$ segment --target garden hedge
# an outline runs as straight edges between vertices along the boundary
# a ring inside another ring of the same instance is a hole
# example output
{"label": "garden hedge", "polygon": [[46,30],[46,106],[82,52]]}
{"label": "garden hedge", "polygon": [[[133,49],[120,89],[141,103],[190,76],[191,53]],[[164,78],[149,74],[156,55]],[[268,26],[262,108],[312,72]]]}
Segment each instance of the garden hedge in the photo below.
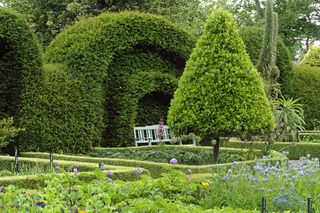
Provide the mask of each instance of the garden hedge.
{"label": "garden hedge", "polygon": [[[129,145],[134,143],[132,128],[137,125],[153,124],[166,115],[167,108],[187,59],[195,43],[194,37],[171,22],[159,16],[134,12],[121,12],[123,13],[105,14],[82,20],[60,33],[47,49],[44,56],[44,62],[51,65],[46,65],[46,72],[47,78],[44,90],[37,98],[37,105],[27,118],[25,123],[29,131],[23,139],[29,150],[38,150],[47,151],[83,153],[91,149],[93,145],[112,146],[122,146]],[[152,109],[156,103],[163,106],[156,108],[157,114]],[[164,103],[158,101],[159,98],[164,99]]]}
{"label": "garden hedge", "polygon": [[[269,149],[275,150],[281,153],[285,151],[289,151],[289,155],[287,157],[291,160],[297,160],[301,157],[305,157],[309,154],[311,158],[320,158],[320,143],[302,142],[274,142],[269,145]],[[266,149],[267,143],[263,142],[237,142],[231,141],[223,144],[224,147],[236,148],[247,149]]]}
{"label": "garden hedge", "polygon": [[14,12],[3,7],[0,7],[0,118],[12,116],[16,118],[15,121],[19,121],[20,117],[28,113],[28,111],[32,105],[32,98],[43,77],[42,68],[42,61],[40,47],[29,25],[22,16]]}
{"label": "garden hedge", "polygon": [[[14,176],[10,176],[0,177],[0,186],[4,186],[13,185],[18,188],[33,189],[35,189],[46,186],[45,181],[51,178],[53,176],[50,174],[39,174],[35,175],[30,175]],[[133,168],[131,169],[121,170],[117,170],[113,171],[112,179],[115,180],[132,181],[137,180],[137,177],[135,173]],[[95,180],[96,176],[94,172],[79,172],[78,177],[81,181],[91,182],[94,178]],[[71,173],[67,173],[68,175],[72,176],[75,174]],[[148,171],[144,170],[145,173],[148,174]],[[62,172],[61,174],[57,174],[59,175],[63,175]]]}
{"label": "garden hedge", "polygon": [[299,104],[300,102],[303,106],[306,125],[305,128],[308,129],[320,128],[320,97],[319,93],[320,89],[320,67],[314,67],[300,66],[294,68],[294,73],[295,75],[291,82],[289,88],[288,86],[289,92],[289,97],[296,99],[300,99]]}
{"label": "garden hedge", "polygon": [[[112,158],[101,158],[81,156],[64,155],[58,154],[54,154],[55,159],[71,161],[75,161],[95,163],[99,163],[103,162],[107,165],[121,166],[132,167],[140,167],[149,171],[152,177],[160,177],[162,173],[169,171],[173,169],[177,169],[181,171],[187,172],[188,169],[191,169],[194,174],[199,173],[213,173],[217,171],[222,168],[226,168],[230,167],[234,165],[233,163],[220,164],[202,165],[186,165],[163,163],[150,162],[148,161],[131,160]],[[49,158],[49,153],[33,152],[25,152],[20,155],[26,157],[39,158]],[[270,162],[287,160],[287,158],[282,154],[275,151],[271,151],[271,156]],[[247,164],[248,165],[252,165],[256,162],[252,161],[244,161],[236,163],[239,165]],[[207,147],[208,149],[212,149],[212,147]]]}
{"label": "garden hedge", "polygon": [[[94,170],[98,168],[98,164],[85,162],[70,161],[62,160],[54,160],[53,162],[53,166],[59,166],[67,171],[73,171],[73,168],[77,168],[79,172],[80,171],[90,171]],[[29,158],[24,157],[20,157],[18,158],[19,162],[19,170],[23,169],[26,171],[32,167],[38,168],[40,167],[45,168],[43,169],[48,168],[47,171],[51,170],[50,169],[50,163],[49,158],[45,159]],[[15,170],[15,157],[7,156],[0,156],[0,169],[3,170],[8,170],[14,172]],[[119,170],[130,170],[134,169],[132,168],[121,166],[104,165],[104,170],[110,170],[114,171]]]}
{"label": "garden hedge", "polygon": [[[248,53],[253,64],[256,66],[258,62],[260,56],[263,43],[264,28],[255,26],[250,26],[246,27],[241,27],[239,33],[246,46],[247,53]],[[292,67],[291,62],[291,56],[289,50],[285,45],[281,37],[278,36],[277,42],[276,63],[277,67],[278,67],[280,72],[280,76],[278,82],[282,85],[281,89],[283,94],[287,93],[286,89],[288,82],[290,82],[293,75]]]}

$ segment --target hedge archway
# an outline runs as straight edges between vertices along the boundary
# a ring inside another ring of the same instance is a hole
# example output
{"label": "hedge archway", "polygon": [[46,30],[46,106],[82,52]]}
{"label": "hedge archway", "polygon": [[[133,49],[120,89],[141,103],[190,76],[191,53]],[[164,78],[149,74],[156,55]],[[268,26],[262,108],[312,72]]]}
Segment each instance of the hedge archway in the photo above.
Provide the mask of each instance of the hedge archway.
{"label": "hedge archway", "polygon": [[[94,145],[113,146],[133,145],[133,128],[136,119],[139,100],[149,93],[159,91],[170,94],[176,89],[178,78],[181,74],[185,63],[195,43],[195,39],[191,35],[164,18],[159,16],[134,12],[121,12],[123,13],[106,14],[80,21],[64,31],[49,45],[44,56],[45,63],[62,64],[69,80],[77,82],[73,90],[76,95],[83,94],[85,98],[81,96],[69,103],[58,104],[41,109],[53,113],[58,113],[63,118],[55,118],[53,122],[46,113],[41,113],[41,122],[37,125],[32,127],[36,133],[42,125],[41,131],[47,130],[40,138],[35,134],[26,139],[44,150],[51,149],[46,144],[55,144],[55,141],[62,141],[67,148],[60,147],[59,149],[71,152],[84,152]],[[59,126],[69,122],[68,134],[58,133],[64,129]],[[58,128],[51,131],[49,127],[53,125]],[[55,94],[50,96],[58,96],[59,90],[55,90]],[[80,150],[76,147],[85,147]]]}

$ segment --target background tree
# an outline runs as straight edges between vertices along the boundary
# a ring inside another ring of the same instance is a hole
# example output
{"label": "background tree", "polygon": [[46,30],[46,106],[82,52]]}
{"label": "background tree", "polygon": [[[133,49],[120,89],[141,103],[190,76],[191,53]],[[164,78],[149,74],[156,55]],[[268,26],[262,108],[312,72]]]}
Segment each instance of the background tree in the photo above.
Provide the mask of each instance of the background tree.
{"label": "background tree", "polygon": [[274,119],[272,114],[270,105],[264,93],[262,81],[258,73],[252,64],[246,52],[244,44],[235,28],[235,22],[231,15],[224,11],[218,10],[206,23],[203,35],[199,38],[195,48],[187,62],[184,72],[180,79],[178,88],[174,95],[168,115],[168,123],[173,129],[176,134],[185,134],[192,132],[203,137],[208,137],[215,139],[214,150],[214,161],[217,162],[218,158],[220,137],[239,136],[247,136],[253,134],[261,134],[266,133],[271,130],[274,124]]}
{"label": "background tree", "polygon": [[118,1],[112,0],[52,0],[45,1],[41,0],[3,0],[6,4],[6,6],[26,15],[30,23],[33,23],[36,31],[43,44],[48,45],[53,38],[67,26],[84,17],[91,16],[95,16],[105,11],[114,12],[118,12],[126,10],[146,12],[165,16],[178,23],[188,30],[196,35],[201,34],[206,17],[207,12],[200,0],[129,0],[122,0]]}

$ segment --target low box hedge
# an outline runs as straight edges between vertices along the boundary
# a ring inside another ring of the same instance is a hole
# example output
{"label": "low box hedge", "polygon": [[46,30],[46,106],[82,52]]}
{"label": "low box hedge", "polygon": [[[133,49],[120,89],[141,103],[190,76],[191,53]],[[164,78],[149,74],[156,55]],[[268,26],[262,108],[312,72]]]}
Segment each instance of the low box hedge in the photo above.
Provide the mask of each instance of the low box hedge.
{"label": "low box hedge", "polygon": [[[35,175],[31,175],[13,176],[0,177],[0,186],[4,186],[13,185],[19,188],[34,189],[45,186],[45,181],[49,179],[51,176],[51,174],[39,174]],[[137,180],[137,177],[134,171],[134,168],[129,168],[127,169],[123,169],[113,170],[113,174],[111,178],[114,180],[132,181]],[[90,172],[79,172],[78,177],[80,180],[88,182],[89,182],[97,177],[96,176],[93,172],[88,171]],[[148,174],[150,173],[146,170],[144,170],[143,173]],[[74,173],[69,173],[69,175],[74,175]],[[64,175],[61,172],[60,175]]]}
{"label": "low box hedge", "polygon": [[[132,160],[112,158],[101,158],[81,156],[74,156],[68,155],[54,154],[54,159],[73,161],[77,161],[95,163],[99,163],[103,162],[107,165],[123,166],[136,167],[140,167],[145,169],[149,171],[152,177],[160,177],[161,173],[166,172],[172,169],[177,169],[181,171],[185,171],[185,172],[189,169],[191,169],[193,173],[210,173],[217,172],[219,169],[231,167],[234,163],[219,164],[201,165],[184,165],[174,164],[176,165],[165,163],[159,163],[146,161]],[[20,154],[25,157],[44,158],[49,158],[49,153],[31,152],[25,152]],[[271,151],[271,157],[270,161],[282,161],[288,159],[284,155],[275,151]],[[245,161],[236,163],[240,165],[246,164],[250,165],[254,164],[254,160],[249,161]],[[206,147],[211,149],[211,147]]]}
{"label": "low box hedge", "polygon": [[[53,166],[60,166],[60,168],[62,168],[66,171],[73,171],[73,168],[77,168],[79,172],[80,171],[89,171],[94,170],[98,168],[98,164],[88,162],[68,161],[64,160],[66,159],[62,159],[60,160],[54,160],[53,162]],[[37,167],[37,168],[41,167],[45,169],[50,168],[49,153],[47,159],[40,158],[36,158],[20,157],[18,159],[19,164],[19,168],[27,167]],[[15,171],[15,157],[9,156],[0,156],[0,170],[4,170]],[[126,167],[107,165],[105,167],[104,165],[104,170],[124,170],[131,169],[133,168]]]}
{"label": "low box hedge", "polygon": [[[270,149],[275,150],[281,153],[284,151],[288,151],[289,153],[287,157],[291,160],[297,160],[301,157],[303,157],[309,155],[313,158],[320,158],[320,143],[300,142],[276,142],[269,144],[270,148]],[[268,144],[265,142],[241,142],[231,141],[223,144],[224,147],[234,148],[247,149],[261,149],[259,150],[265,149]]]}

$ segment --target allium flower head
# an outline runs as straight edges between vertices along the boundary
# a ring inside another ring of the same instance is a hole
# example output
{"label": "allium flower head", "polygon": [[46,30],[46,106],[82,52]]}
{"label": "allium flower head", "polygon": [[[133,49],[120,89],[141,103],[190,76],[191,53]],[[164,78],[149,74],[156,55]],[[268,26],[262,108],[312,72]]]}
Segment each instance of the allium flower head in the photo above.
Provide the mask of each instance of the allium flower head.
{"label": "allium flower head", "polygon": [[107,173],[108,176],[113,176],[113,174],[112,170],[108,170]]}
{"label": "allium flower head", "polygon": [[187,172],[188,174],[192,174],[192,170],[190,169],[188,169]]}
{"label": "allium flower head", "polygon": [[109,182],[107,183],[112,183],[114,181],[110,178],[109,177],[107,181]]}
{"label": "allium flower head", "polygon": [[177,164],[178,163],[177,159],[173,158],[170,160],[170,164]]}
{"label": "allium flower head", "polygon": [[74,174],[77,175],[79,174],[79,172],[77,168],[72,169],[74,170]]}

